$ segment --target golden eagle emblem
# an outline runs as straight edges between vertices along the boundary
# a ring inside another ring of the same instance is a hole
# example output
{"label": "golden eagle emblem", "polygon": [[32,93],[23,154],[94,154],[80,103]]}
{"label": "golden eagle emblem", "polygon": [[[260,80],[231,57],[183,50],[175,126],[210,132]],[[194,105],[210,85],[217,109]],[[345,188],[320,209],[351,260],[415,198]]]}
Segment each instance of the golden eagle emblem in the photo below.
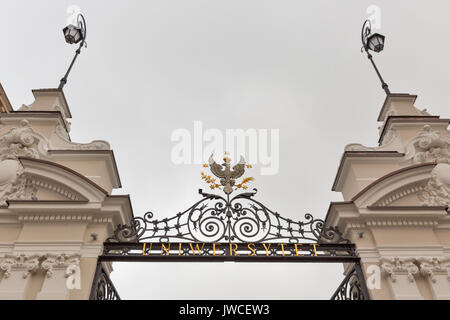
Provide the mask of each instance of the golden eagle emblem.
{"label": "golden eagle emblem", "polygon": [[[239,162],[231,168],[231,159],[228,152],[225,152],[225,155],[223,159],[224,163],[220,165],[221,164],[216,163],[214,159],[212,153],[208,160],[210,169],[214,176],[220,179],[219,180],[220,184],[216,183],[216,179],[209,176],[202,172],[202,177],[206,182],[210,184],[211,189],[220,189],[223,185],[223,190],[228,196],[233,190],[233,186],[236,190],[240,188],[247,189],[246,183],[254,180],[254,177],[244,178],[240,184],[236,184],[236,179],[240,178],[245,172],[245,168],[251,168],[251,165],[246,165],[245,160],[241,155]],[[205,163],[204,167],[209,167]]]}

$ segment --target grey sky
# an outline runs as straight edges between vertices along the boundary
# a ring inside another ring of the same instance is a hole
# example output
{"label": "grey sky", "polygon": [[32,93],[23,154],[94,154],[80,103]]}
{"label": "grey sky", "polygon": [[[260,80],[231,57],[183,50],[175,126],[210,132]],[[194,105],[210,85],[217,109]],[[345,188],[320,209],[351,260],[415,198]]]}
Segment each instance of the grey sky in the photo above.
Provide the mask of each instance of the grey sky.
{"label": "grey sky", "polygon": [[[330,201],[342,200],[340,195],[330,191],[344,146],[352,141],[375,146],[378,139],[376,118],[384,100],[384,93],[367,59],[360,51],[360,30],[368,5],[375,4],[381,7],[381,33],[386,35],[386,50],[374,56],[392,92],[419,94],[416,105],[436,115],[448,116],[449,62],[450,3],[446,1],[319,1],[251,0],[69,1],[1,1],[0,28],[2,47],[0,54],[1,81],[14,107],[33,102],[31,89],[57,87],[76,48],[65,44],[61,30],[65,26],[67,5],[76,4],[82,9],[88,24],[88,48],[84,49],[71,74],[65,92],[73,115],[71,137],[76,142],[104,139],[110,142],[115,154],[123,186],[117,193],[130,193],[136,216],[150,210],[158,217],[170,216],[185,209],[198,199],[197,188],[206,187],[200,179],[201,165],[172,165],[170,134],[177,128],[193,129],[193,121],[202,120],[204,128],[280,129],[280,169],[278,175],[260,176],[257,168],[253,169],[259,200],[288,217],[301,218],[307,211],[323,219]],[[342,278],[342,265],[278,264],[130,264],[116,263],[112,278],[122,298],[193,298],[284,298],[288,299],[317,298],[328,299]]]}

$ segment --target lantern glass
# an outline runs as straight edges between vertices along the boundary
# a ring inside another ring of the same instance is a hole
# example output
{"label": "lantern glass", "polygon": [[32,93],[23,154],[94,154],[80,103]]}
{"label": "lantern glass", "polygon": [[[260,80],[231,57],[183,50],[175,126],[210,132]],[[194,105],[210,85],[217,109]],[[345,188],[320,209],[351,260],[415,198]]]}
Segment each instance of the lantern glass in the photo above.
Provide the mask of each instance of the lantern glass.
{"label": "lantern glass", "polygon": [[366,44],[367,48],[375,52],[379,52],[383,50],[384,48],[384,41],[385,37],[384,36],[377,33],[374,34],[369,36],[366,41],[367,41]]}
{"label": "lantern glass", "polygon": [[67,25],[63,30],[64,35],[67,43],[72,44],[80,42],[82,38],[82,32],[81,28],[79,28],[73,25]]}

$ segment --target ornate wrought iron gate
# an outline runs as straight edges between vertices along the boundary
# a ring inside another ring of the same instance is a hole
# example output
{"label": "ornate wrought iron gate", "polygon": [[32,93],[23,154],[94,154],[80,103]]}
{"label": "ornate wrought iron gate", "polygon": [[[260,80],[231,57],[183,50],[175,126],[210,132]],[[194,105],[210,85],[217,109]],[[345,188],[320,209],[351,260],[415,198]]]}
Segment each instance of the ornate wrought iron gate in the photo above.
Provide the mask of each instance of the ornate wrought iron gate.
{"label": "ornate wrought iron gate", "polygon": [[296,221],[271,210],[253,198],[257,191],[240,193],[231,198],[228,193],[225,197],[215,194],[204,193],[200,188],[201,199],[185,211],[161,220],[153,219],[153,214],[149,211],[142,217],[135,217],[130,225],[119,225],[112,236],[104,244],[104,252],[99,258],[98,267],[92,288],[91,299],[119,299],[117,292],[102,267],[102,262],[111,261],[217,261],[274,262],[313,262],[354,263],[352,267],[331,299],[349,299],[360,300],[369,299],[368,293],[358,257],[353,244],[349,243],[336,228],[329,227],[325,228],[323,220],[314,218],[311,214],[305,214],[304,220]]}

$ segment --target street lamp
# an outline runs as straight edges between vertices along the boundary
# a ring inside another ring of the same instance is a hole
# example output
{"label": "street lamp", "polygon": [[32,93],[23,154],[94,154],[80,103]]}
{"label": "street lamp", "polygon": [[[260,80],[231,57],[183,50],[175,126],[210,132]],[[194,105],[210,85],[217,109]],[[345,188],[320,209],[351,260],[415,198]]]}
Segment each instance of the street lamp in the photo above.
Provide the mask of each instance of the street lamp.
{"label": "street lamp", "polygon": [[361,33],[361,37],[363,48],[366,52],[368,58],[371,62],[381,82],[383,90],[388,94],[390,94],[389,88],[387,84],[383,79],[378,69],[373,60],[372,56],[369,52],[369,50],[375,52],[381,52],[384,48],[384,43],[385,37],[382,35],[377,33],[371,34],[371,25],[370,20],[366,20],[363,25]]}
{"label": "street lamp", "polygon": [[67,79],[70,72],[78,56],[81,52],[81,48],[86,45],[86,33],[87,35],[86,22],[84,17],[82,14],[78,14],[77,19],[77,26],[71,24],[67,25],[63,30],[65,41],[70,44],[75,44],[80,43],[78,48],[64,77],[60,80],[59,89],[63,89],[64,85],[67,83]]}

